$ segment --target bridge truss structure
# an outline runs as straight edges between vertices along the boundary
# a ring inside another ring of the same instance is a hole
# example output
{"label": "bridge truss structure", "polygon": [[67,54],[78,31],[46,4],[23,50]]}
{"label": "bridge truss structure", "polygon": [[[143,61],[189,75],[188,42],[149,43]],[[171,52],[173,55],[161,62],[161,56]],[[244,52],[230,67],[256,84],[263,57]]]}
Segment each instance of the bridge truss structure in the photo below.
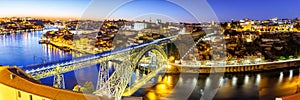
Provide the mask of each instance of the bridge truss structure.
{"label": "bridge truss structure", "polygon": [[[26,73],[30,74],[33,78],[37,80],[43,78],[54,76],[54,80],[53,84],[59,88],[65,88],[64,78],[63,73],[69,72],[75,70],[87,67],[93,65],[100,64],[100,67],[98,75],[98,80],[96,88],[95,94],[101,96],[112,98],[119,99],[123,96],[125,90],[125,95],[129,95],[138,89],[141,84],[137,83],[144,83],[149,80],[157,74],[165,69],[169,65],[168,62],[167,56],[164,50],[163,46],[159,45],[161,41],[168,41],[176,36],[172,36],[174,37],[169,37],[138,45],[134,46],[131,46],[117,50],[113,51],[104,52],[100,54],[97,54],[90,56],[76,58],[71,60],[47,65],[43,64],[43,65],[26,66],[22,68]],[[147,76],[142,78],[135,83],[128,87],[132,74],[138,66],[139,62],[146,53],[151,51],[154,54],[157,60],[155,60],[156,67],[150,68],[150,74],[147,74]],[[114,63],[114,66],[109,66],[110,62]],[[113,72],[110,71],[113,69]]]}

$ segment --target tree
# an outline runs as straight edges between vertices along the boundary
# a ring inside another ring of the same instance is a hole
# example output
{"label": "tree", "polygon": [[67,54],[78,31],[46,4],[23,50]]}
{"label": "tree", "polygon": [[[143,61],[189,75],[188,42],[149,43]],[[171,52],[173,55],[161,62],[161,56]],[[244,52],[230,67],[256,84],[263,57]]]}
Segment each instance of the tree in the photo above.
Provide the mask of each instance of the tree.
{"label": "tree", "polygon": [[84,93],[91,94],[95,91],[94,88],[94,86],[92,82],[88,81],[86,82],[85,83],[83,87],[82,87],[80,91]]}
{"label": "tree", "polygon": [[81,86],[77,84],[77,85],[74,86],[73,91],[77,92],[81,92],[80,91]]}
{"label": "tree", "polygon": [[283,56],[281,56],[280,55],[279,60],[285,60],[287,59]]}

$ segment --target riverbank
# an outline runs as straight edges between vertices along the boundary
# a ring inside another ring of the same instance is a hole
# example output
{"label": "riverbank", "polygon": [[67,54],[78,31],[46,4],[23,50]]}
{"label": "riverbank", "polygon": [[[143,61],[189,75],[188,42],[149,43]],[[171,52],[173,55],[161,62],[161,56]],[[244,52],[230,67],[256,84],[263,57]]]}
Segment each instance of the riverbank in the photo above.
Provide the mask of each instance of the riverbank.
{"label": "riverbank", "polygon": [[0,31],[0,35],[10,34],[24,32],[31,32],[38,31],[42,31],[45,29],[43,28],[39,29],[30,29],[22,30],[18,30],[4,31]]}
{"label": "riverbank", "polygon": [[[49,44],[58,48],[64,51],[72,51],[70,50],[81,52],[79,53],[95,54],[93,50],[89,49],[88,51],[87,47],[90,47],[86,44],[82,43],[83,42],[88,42],[90,41],[81,40],[80,38],[80,45],[77,44],[76,39],[78,38],[78,37],[73,34],[70,30],[66,29],[58,29],[57,31],[53,30],[50,30],[45,33],[44,33],[39,41],[40,44]],[[80,47],[82,48],[77,48]],[[77,38],[75,39],[73,38]]]}
{"label": "riverbank", "polygon": [[95,54],[95,52],[90,51],[76,48],[75,49],[73,45],[70,45],[63,43],[53,41],[49,41],[48,45],[49,44],[52,45],[64,51],[72,51],[70,50],[75,51],[86,54]]}
{"label": "riverbank", "polygon": [[290,60],[278,61],[270,62],[266,62],[255,64],[234,65],[216,66],[206,66],[188,65],[184,65],[176,64],[172,63],[171,66],[166,73],[201,73],[205,74],[214,73],[233,73],[252,72],[257,72],[268,71],[277,69],[294,68],[299,67],[300,65],[300,59],[294,59]]}

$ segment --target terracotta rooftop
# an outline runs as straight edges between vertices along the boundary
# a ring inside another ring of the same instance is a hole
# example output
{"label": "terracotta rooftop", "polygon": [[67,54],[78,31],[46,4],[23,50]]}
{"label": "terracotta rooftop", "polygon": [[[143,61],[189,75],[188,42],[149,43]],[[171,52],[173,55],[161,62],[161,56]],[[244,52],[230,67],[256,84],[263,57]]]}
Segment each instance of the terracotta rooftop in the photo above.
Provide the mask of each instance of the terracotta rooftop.
{"label": "terracotta rooftop", "polygon": [[47,98],[57,100],[100,100],[100,97],[92,95],[78,93],[71,91],[67,90],[59,89],[52,87],[40,84],[40,83],[36,81],[23,71],[20,69],[16,67],[9,67],[5,66],[7,67],[0,67],[0,84],[3,84],[10,87],[26,92],[37,95]]}

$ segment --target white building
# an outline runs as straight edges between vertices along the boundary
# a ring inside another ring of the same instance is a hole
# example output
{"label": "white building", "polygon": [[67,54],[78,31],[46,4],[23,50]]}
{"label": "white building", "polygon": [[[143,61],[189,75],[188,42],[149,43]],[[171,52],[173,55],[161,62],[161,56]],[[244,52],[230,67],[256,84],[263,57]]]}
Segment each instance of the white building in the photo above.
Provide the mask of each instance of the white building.
{"label": "white building", "polygon": [[134,25],[133,30],[138,31],[142,30],[143,29],[147,28],[147,24],[145,23],[134,23]]}

